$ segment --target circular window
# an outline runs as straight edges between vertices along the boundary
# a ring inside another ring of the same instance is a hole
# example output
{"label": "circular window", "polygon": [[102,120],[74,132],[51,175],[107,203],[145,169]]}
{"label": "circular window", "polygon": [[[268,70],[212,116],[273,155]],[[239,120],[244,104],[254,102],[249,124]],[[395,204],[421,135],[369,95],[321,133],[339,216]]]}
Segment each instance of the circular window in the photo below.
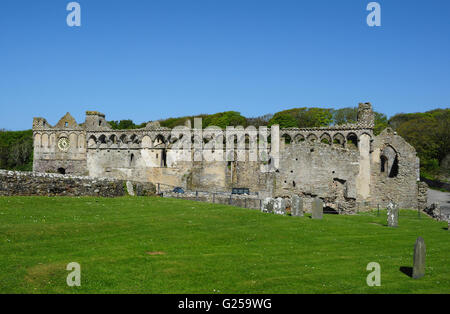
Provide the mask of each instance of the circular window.
{"label": "circular window", "polygon": [[59,139],[58,144],[58,149],[62,151],[68,151],[68,150],[70,146],[70,142],[68,138],[64,137],[63,137]]}

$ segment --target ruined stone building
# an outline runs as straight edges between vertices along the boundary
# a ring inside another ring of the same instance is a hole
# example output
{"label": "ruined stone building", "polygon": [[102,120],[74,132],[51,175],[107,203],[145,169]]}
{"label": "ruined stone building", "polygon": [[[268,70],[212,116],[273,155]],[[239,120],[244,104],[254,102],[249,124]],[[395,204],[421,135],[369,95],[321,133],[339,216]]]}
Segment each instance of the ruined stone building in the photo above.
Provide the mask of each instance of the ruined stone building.
{"label": "ruined stone building", "polygon": [[68,112],[54,127],[43,118],[34,118],[33,124],[34,146],[34,171],[106,177],[137,181],[158,183],[170,186],[179,186],[192,190],[229,192],[233,188],[247,188],[263,196],[286,197],[294,194],[301,195],[307,200],[317,196],[323,199],[330,208],[351,212],[366,207],[379,205],[384,206],[390,201],[398,202],[401,208],[418,208],[418,198],[419,163],[415,149],[391,129],[387,128],[376,137],[373,132],[374,116],[370,103],[358,105],[358,123],[320,128],[292,128],[279,130],[279,138],[271,138],[267,150],[268,155],[274,147],[279,147],[279,167],[274,171],[262,171],[263,167],[267,167],[267,161],[250,161],[248,146],[233,149],[236,154],[243,154],[245,158],[231,161],[186,160],[180,157],[179,141],[195,141],[194,137],[189,139],[174,135],[173,130],[161,127],[157,122],[149,123],[145,128],[130,130],[113,130],[100,112],[87,111],[85,122],[79,125]]}

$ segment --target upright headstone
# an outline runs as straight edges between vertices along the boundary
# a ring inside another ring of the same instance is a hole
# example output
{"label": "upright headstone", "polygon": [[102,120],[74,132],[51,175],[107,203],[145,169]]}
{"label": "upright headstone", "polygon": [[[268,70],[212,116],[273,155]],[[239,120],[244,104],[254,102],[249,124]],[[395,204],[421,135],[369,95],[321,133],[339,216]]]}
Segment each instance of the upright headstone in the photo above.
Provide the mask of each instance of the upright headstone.
{"label": "upright headstone", "polygon": [[312,219],[322,219],[323,217],[323,200],[319,198],[315,198],[312,204]]}
{"label": "upright headstone", "polygon": [[304,216],[303,209],[303,199],[297,195],[295,195],[292,197],[291,214],[293,216],[303,217]]}
{"label": "upright headstone", "polygon": [[262,212],[267,213],[273,213],[274,201],[274,199],[272,198],[265,198],[262,203],[261,210]]}
{"label": "upright headstone", "polygon": [[128,181],[126,183],[127,191],[130,196],[135,196],[135,192],[134,191],[132,182]]}
{"label": "upright headstone", "polygon": [[279,198],[281,197],[277,198],[276,197],[274,204],[274,213],[280,215],[286,215],[286,200],[283,198]]}
{"label": "upright headstone", "polygon": [[398,213],[399,215],[398,205],[393,203],[394,202],[390,202],[387,206],[387,218],[388,226],[391,227],[398,227]]}
{"label": "upright headstone", "polygon": [[414,249],[413,270],[413,277],[414,279],[418,279],[424,276],[425,274],[425,266],[426,248],[424,240],[422,237],[418,237],[416,241]]}

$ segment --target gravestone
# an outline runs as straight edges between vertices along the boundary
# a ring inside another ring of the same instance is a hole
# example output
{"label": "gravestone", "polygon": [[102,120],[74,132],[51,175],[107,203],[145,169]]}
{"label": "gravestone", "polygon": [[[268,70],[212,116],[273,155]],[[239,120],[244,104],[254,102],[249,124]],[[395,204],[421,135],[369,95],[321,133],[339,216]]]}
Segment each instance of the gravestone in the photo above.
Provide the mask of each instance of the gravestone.
{"label": "gravestone", "polygon": [[272,198],[265,198],[262,203],[261,211],[265,213],[273,213],[274,203],[274,199]]}
{"label": "gravestone", "polygon": [[418,237],[416,241],[414,249],[413,268],[413,275],[412,275],[414,279],[418,279],[424,276],[425,274],[425,264],[426,248],[424,240],[422,237]]}
{"label": "gravestone", "polygon": [[398,205],[393,203],[394,202],[390,202],[387,206],[387,218],[388,226],[391,227],[398,227],[398,218],[399,212]]}
{"label": "gravestone", "polygon": [[303,209],[303,199],[300,197],[296,195],[295,194],[292,198],[291,215],[293,216],[302,217],[304,216]]}
{"label": "gravestone", "polygon": [[323,217],[323,200],[319,198],[315,198],[312,204],[312,219],[322,219]]}
{"label": "gravestone", "polygon": [[129,195],[131,196],[135,196],[135,195],[132,182],[128,181],[126,183],[127,190]]}
{"label": "gravestone", "polygon": [[286,215],[286,200],[283,198],[276,198],[274,204],[274,213],[280,215]]}

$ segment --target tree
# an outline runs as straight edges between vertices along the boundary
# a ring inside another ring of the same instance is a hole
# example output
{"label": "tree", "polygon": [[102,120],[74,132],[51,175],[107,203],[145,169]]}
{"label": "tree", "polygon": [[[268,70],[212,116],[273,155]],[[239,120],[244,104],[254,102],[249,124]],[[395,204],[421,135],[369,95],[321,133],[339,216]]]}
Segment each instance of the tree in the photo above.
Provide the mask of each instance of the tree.
{"label": "tree", "polygon": [[201,115],[202,119],[203,127],[205,128],[209,126],[216,126],[224,129],[228,126],[246,126],[247,120],[246,118],[242,116],[239,112],[233,111],[226,111],[228,112],[223,112],[210,115]]}
{"label": "tree", "polygon": [[403,114],[396,115],[389,120],[389,125],[395,128],[398,133],[415,148],[421,160],[421,165],[422,173],[427,174],[437,173],[441,162],[450,152],[450,109],[437,109],[423,113]]}
{"label": "tree", "polygon": [[[279,112],[274,115],[269,125],[275,124],[271,122],[275,119],[279,119],[286,125],[290,125],[287,127],[297,127],[301,128],[314,127],[318,127],[329,126],[331,123],[333,118],[331,109],[315,108],[296,108]],[[295,125],[292,123],[295,119]],[[287,118],[288,115],[292,118]]]}
{"label": "tree", "polygon": [[297,120],[291,115],[290,114],[281,112],[282,113],[276,113],[270,120],[268,124],[269,128],[270,126],[278,124],[281,128],[293,128],[298,126],[297,124]]}
{"label": "tree", "polygon": [[2,130],[0,133],[0,168],[3,169],[13,170],[32,171],[33,151],[33,145],[32,130],[22,131],[6,131]]}
{"label": "tree", "polygon": [[386,115],[378,112],[374,112],[375,117],[374,120],[374,133],[375,135],[379,135],[387,126],[388,128],[388,120]]}
{"label": "tree", "polygon": [[298,119],[299,121],[299,127],[303,128],[306,127],[325,127],[331,125],[333,120],[332,113],[332,109],[314,108],[310,108],[306,110],[299,111],[300,114]]}
{"label": "tree", "polygon": [[334,125],[342,125],[348,123],[355,123],[357,122],[357,118],[358,108],[356,107],[345,107],[347,108],[336,109],[338,110],[333,110],[333,117]]}
{"label": "tree", "polygon": [[270,120],[273,118],[273,114],[267,114],[262,116],[251,118],[247,118],[247,126],[249,126],[250,125],[255,127],[258,128],[261,126],[266,126],[268,125]]}

